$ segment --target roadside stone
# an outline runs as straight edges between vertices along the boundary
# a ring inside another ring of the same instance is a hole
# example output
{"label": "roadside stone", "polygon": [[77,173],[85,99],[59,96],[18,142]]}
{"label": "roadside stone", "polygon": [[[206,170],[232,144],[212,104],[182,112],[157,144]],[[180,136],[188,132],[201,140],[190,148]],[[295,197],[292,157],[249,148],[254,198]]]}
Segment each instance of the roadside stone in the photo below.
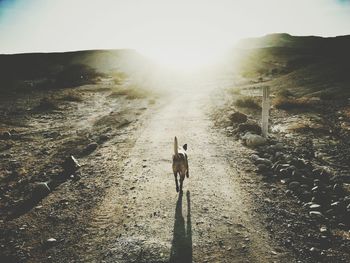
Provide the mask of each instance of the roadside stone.
{"label": "roadside stone", "polygon": [[248,133],[246,133],[242,138],[244,144],[249,147],[254,147],[261,146],[266,144],[266,139],[259,135]]}
{"label": "roadside stone", "polygon": [[49,243],[53,243],[58,241],[54,238],[51,238],[47,239],[48,244]]}
{"label": "roadside stone", "polygon": [[271,167],[272,165],[272,163],[269,159],[265,158],[258,158],[254,160],[256,164],[263,164],[268,167]]}
{"label": "roadside stone", "polygon": [[326,226],[322,226],[320,227],[320,231],[322,234],[326,234],[328,231],[327,227]]}
{"label": "roadside stone", "polygon": [[269,170],[269,169],[266,165],[262,164],[258,164],[257,166],[258,172],[263,173]]}
{"label": "roadside stone", "polygon": [[288,184],[288,188],[293,191],[295,191],[299,189],[300,187],[300,183],[296,181],[293,181]]}
{"label": "roadside stone", "polygon": [[73,174],[74,173],[81,167],[77,160],[74,156],[71,155],[71,156],[66,159],[63,164],[63,168],[65,173],[69,175]]}
{"label": "roadside stone", "polygon": [[315,211],[319,211],[321,209],[321,205],[317,204],[311,204],[309,208],[311,209],[309,210]]}
{"label": "roadside stone", "polygon": [[48,195],[51,191],[51,190],[47,182],[39,182],[34,185],[32,193],[32,198],[36,199],[40,199]]}
{"label": "roadside stone", "polygon": [[310,211],[309,214],[311,218],[316,219],[324,219],[324,216],[321,212],[317,211]]}
{"label": "roadside stone", "polygon": [[89,144],[88,144],[84,150],[83,149],[83,154],[89,154],[93,152],[93,151],[97,149],[98,145],[96,142],[94,142]]}
{"label": "roadside stone", "polygon": [[240,112],[235,112],[231,114],[230,117],[231,122],[236,123],[242,123],[246,122],[248,118],[247,115],[244,114]]}
{"label": "roadside stone", "polygon": [[239,125],[237,129],[238,133],[242,133],[249,132],[256,134],[261,134],[261,128],[258,124],[254,123],[243,123]]}
{"label": "roadside stone", "polygon": [[1,138],[2,139],[6,140],[10,139],[12,135],[9,131],[6,131],[2,133]]}

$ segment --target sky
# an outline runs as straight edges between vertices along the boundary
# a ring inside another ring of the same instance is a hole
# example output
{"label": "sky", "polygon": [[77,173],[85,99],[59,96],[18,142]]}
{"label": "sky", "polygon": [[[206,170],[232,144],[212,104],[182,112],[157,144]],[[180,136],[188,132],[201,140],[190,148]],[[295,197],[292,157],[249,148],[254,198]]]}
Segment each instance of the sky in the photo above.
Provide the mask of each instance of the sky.
{"label": "sky", "polygon": [[0,53],[48,52],[92,49],[125,48],[135,49],[143,54],[165,63],[204,63],[225,50],[233,46],[237,40],[247,37],[261,36],[270,33],[285,32],[294,35],[308,35],[331,36],[350,34],[350,0],[173,0],[51,0],[0,0]]}

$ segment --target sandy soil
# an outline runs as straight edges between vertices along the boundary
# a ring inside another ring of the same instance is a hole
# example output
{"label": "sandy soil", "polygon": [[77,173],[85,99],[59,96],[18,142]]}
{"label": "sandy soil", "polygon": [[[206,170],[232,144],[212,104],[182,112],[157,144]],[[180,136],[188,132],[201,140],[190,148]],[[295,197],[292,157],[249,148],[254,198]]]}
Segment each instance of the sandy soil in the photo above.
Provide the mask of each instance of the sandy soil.
{"label": "sandy soil", "polygon": [[[121,130],[112,138],[87,157],[80,158],[82,175],[80,181],[68,181],[62,184],[36,207],[29,212],[12,221],[2,222],[3,233],[8,237],[2,245],[7,251],[7,260],[33,262],[272,262],[293,262],[293,255],[288,251],[278,246],[276,241],[272,239],[253,205],[251,191],[255,189],[255,179],[250,177],[245,160],[240,155],[244,150],[241,145],[215,130],[207,114],[210,93],[197,84],[200,92],[183,87],[181,94],[159,106],[142,113],[142,120],[134,122]],[[171,171],[171,159],[173,148],[173,138],[176,134],[181,144],[188,143],[189,150],[190,178],[185,180],[183,194],[176,194],[174,178]],[[48,238],[56,239],[49,243]]]}

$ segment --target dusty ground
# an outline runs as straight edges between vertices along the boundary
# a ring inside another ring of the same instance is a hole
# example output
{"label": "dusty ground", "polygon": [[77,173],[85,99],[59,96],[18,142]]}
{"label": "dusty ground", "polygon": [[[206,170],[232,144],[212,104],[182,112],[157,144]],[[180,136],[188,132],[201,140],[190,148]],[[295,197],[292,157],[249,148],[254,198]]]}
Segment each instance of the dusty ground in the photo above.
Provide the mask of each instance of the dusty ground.
{"label": "dusty ground", "polygon": [[[212,122],[207,115],[209,93],[204,91],[204,85],[191,83],[184,87],[182,94],[162,105],[157,103],[151,110],[134,103],[131,105],[142,112],[142,119],[117,128],[112,136],[92,153],[78,158],[81,165],[80,180],[69,180],[63,183],[27,213],[9,221],[5,219],[1,222],[2,236],[3,261],[15,262],[197,262],[292,262],[294,257],[291,252],[279,246],[277,241],[271,238],[260,215],[255,212],[251,193],[259,194],[259,181],[242,167],[249,165],[240,155],[245,149],[238,143],[231,140],[213,128]],[[189,143],[190,178],[185,180],[183,194],[176,194],[174,179],[171,170],[171,159],[174,135],[178,136],[180,143]],[[91,119],[104,114],[95,111],[105,105],[109,115],[112,107],[120,107],[120,102],[107,103],[105,93],[100,102],[94,97],[75,108],[74,114],[76,127],[91,128]],[[49,128],[55,122],[51,119],[45,121],[40,118]],[[197,84],[198,90],[189,91],[192,86]],[[61,142],[53,140],[57,145]],[[35,117],[28,120],[35,121]],[[55,239],[49,242],[50,237]]]}
{"label": "dusty ground", "polygon": [[[2,181],[2,207],[1,234],[2,262],[319,262],[321,258],[309,251],[312,244],[306,242],[305,235],[318,233],[317,226],[311,227],[303,209],[296,199],[286,196],[284,185],[272,184],[256,174],[255,167],[248,158],[256,151],[243,147],[241,143],[215,128],[210,117],[213,104],[220,104],[223,94],[213,93],[213,89],[226,84],[222,79],[220,85],[216,82],[190,82],[178,83],[177,89],[181,95],[163,98],[156,103],[147,99],[128,99],[124,96],[111,96],[110,83],[106,80],[98,84],[85,86],[75,89],[84,99],[77,101],[64,101],[59,108],[49,112],[28,114],[20,111],[16,120],[25,120],[23,127],[15,124],[12,133],[19,136],[1,141],[12,144],[10,148],[2,151],[2,164],[13,182],[19,176],[27,178],[23,185],[49,180],[51,172],[43,173],[63,164],[62,160],[73,151],[81,166],[76,176],[62,181],[44,198],[29,209],[16,214],[16,199],[25,199],[30,188],[24,188],[23,193],[8,186],[7,181]],[[173,149],[173,138],[176,134],[181,144],[188,143],[189,150],[190,178],[185,180],[183,194],[177,194],[171,168],[171,157]],[[322,257],[323,262],[341,262],[345,257],[337,257],[337,251],[327,251],[327,257]],[[24,166],[25,174],[12,175],[10,163],[14,158],[22,165],[13,170],[18,171]],[[96,149],[86,152],[86,146],[94,142],[98,143]],[[3,129],[10,126],[8,122],[2,122]],[[44,95],[37,95],[37,102]],[[24,105],[16,100],[15,104]]]}

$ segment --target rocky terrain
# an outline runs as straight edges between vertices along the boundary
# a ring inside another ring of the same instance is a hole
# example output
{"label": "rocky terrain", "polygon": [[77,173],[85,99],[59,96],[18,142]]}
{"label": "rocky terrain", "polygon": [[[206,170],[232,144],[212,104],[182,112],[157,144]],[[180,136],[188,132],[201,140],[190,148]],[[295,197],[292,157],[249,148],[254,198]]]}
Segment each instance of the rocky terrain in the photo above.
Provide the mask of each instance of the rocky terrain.
{"label": "rocky terrain", "polygon": [[[350,168],[349,149],[350,123],[349,118],[350,102],[348,94],[349,78],[341,75],[348,66],[348,62],[337,57],[327,58],[320,64],[319,59],[333,52],[329,50],[338,42],[326,39],[332,43],[323,45],[322,39],[313,38],[305,39],[294,38],[288,35],[275,36],[257,39],[253,50],[248,51],[248,63],[252,63],[252,58],[265,58],[249,68],[249,73],[219,95],[221,102],[216,104],[212,117],[219,128],[224,130],[227,135],[240,141],[251,150],[246,156],[254,166],[254,170],[265,184],[264,198],[258,196],[256,200],[258,210],[265,214],[269,222],[267,226],[272,235],[279,237],[283,245],[291,248],[303,257],[316,262],[345,262],[349,260],[350,200]],[[261,137],[261,95],[263,86],[269,86],[271,90],[270,133],[267,139]],[[328,51],[320,54],[308,52],[309,48],[304,41],[314,46],[321,42],[318,48]],[[319,74],[321,67],[323,72],[327,72],[330,78],[326,80]],[[247,64],[243,64],[240,72],[247,73]],[[273,70],[265,70],[273,65]],[[338,54],[344,51],[337,49]],[[313,62],[309,57],[313,54]],[[343,56],[349,56],[346,51]],[[260,51],[261,45],[265,48]],[[339,70],[334,70],[340,66]]]}

